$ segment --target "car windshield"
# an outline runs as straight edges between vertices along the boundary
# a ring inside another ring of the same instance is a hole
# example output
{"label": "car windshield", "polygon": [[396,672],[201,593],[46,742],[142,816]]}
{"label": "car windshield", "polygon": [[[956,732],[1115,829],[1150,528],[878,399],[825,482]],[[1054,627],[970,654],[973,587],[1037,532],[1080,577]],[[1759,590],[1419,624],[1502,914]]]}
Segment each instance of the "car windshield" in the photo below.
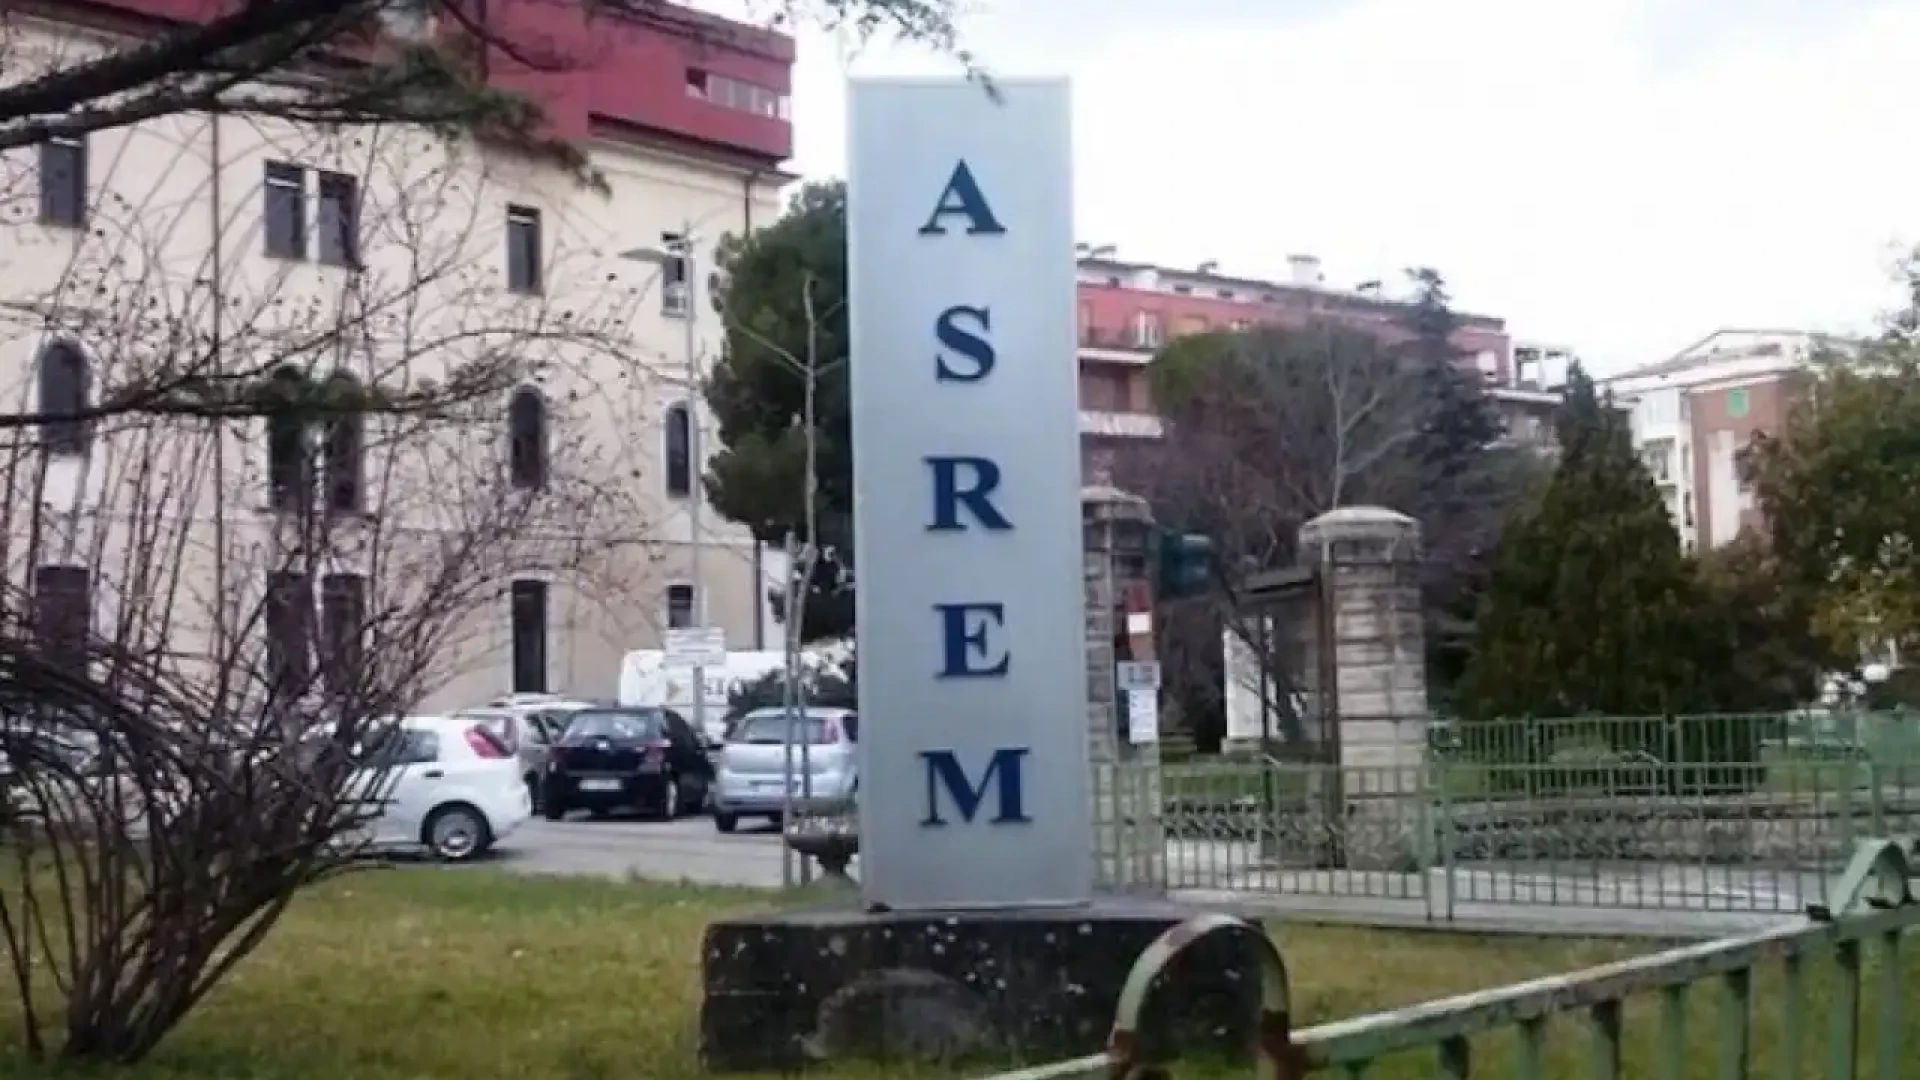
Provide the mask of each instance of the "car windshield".
{"label": "car windshield", "polygon": [[[787,741],[788,719],[784,713],[751,714],[741,721],[733,736],[732,741],[751,744],[780,745]],[[795,718],[793,741],[817,745],[831,742],[829,726],[825,717],[816,715]]]}
{"label": "car windshield", "polygon": [[563,734],[563,741],[573,743],[601,739],[616,741],[643,741],[659,737],[662,729],[662,716],[656,711],[582,711],[573,715]]}

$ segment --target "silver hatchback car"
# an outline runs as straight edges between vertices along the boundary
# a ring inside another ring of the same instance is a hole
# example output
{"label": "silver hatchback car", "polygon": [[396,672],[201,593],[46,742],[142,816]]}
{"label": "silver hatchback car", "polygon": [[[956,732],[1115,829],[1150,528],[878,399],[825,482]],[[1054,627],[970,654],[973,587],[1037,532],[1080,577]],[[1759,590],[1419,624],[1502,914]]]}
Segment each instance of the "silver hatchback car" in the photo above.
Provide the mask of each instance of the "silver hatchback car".
{"label": "silver hatchback car", "polygon": [[853,798],[857,792],[858,717],[851,709],[810,707],[794,719],[793,742],[788,744],[788,714],[778,706],[748,712],[734,726],[720,754],[712,796],[713,819],[719,832],[733,832],[743,816],[778,821],[785,815],[787,780],[791,779],[795,798],[809,791],[815,799]]}

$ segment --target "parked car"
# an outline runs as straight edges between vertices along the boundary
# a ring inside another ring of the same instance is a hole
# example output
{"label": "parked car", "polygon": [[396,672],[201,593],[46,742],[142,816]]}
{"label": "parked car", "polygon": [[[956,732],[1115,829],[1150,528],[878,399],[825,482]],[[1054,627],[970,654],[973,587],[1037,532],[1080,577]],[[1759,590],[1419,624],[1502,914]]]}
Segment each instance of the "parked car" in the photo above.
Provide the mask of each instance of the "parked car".
{"label": "parked car", "polygon": [[857,794],[858,717],[851,709],[810,707],[794,719],[793,742],[787,743],[789,718],[783,708],[765,708],[749,712],[735,724],[720,757],[712,805],[714,825],[720,832],[733,832],[742,817],[758,817],[778,822],[786,811],[786,780],[791,777],[796,798],[805,792],[817,799],[850,799]]}
{"label": "parked car", "polygon": [[542,810],[542,790],[552,743],[557,740],[574,713],[589,707],[594,703],[548,694],[523,694],[498,697],[483,707],[463,710],[457,715],[479,719],[515,752],[535,812]]}
{"label": "parked car", "polygon": [[530,798],[514,754],[489,727],[464,716],[409,716],[384,731],[375,745],[360,750],[364,768],[355,782],[365,789],[364,797],[377,798],[380,804],[362,839],[373,849],[421,849],[446,862],[466,861],[482,855],[531,816]]}
{"label": "parked car", "polygon": [[572,809],[585,809],[599,817],[617,809],[636,809],[666,821],[704,807],[713,781],[713,765],[699,736],[685,719],[673,710],[654,707],[595,707],[573,712],[564,733],[552,745],[543,786],[543,814],[550,820],[562,820]]}

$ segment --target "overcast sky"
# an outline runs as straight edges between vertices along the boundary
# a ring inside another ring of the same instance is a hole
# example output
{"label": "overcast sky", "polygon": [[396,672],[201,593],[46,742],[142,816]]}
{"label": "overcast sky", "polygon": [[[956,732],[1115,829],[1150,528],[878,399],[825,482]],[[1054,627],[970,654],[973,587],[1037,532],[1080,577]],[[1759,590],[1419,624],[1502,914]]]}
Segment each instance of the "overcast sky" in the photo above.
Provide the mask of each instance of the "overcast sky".
{"label": "overcast sky", "polygon": [[[1912,118],[1920,92],[1920,4],[1896,0],[975,0],[966,43],[1001,74],[1068,74],[1075,80],[1077,227],[1083,241],[1117,244],[1121,257],[1183,266],[1217,258],[1226,273],[1282,276],[1290,252],[1320,255],[1332,284],[1348,285],[1423,263],[1443,270],[1463,307],[1505,317],[1515,336],[1573,346],[1601,373],[1660,358],[1723,325],[1862,330],[1895,299],[1886,277],[1895,251],[1920,238],[1920,131]],[[856,53],[829,34],[803,32],[794,103],[798,170],[813,179],[843,174],[847,76],[953,72],[953,65],[910,49],[876,44]]]}

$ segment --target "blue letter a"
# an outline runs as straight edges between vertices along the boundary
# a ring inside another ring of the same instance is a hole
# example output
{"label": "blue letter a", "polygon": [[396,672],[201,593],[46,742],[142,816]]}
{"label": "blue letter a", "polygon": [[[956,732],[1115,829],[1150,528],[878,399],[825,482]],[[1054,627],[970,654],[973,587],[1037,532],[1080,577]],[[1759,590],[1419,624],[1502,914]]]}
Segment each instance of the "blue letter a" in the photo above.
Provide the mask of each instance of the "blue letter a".
{"label": "blue letter a", "polygon": [[968,220],[967,234],[971,235],[1002,234],[1006,231],[994,215],[984,195],[965,161],[961,159],[954,169],[930,217],[918,232],[922,235],[945,235],[946,231],[940,220],[951,215],[964,215]]}

